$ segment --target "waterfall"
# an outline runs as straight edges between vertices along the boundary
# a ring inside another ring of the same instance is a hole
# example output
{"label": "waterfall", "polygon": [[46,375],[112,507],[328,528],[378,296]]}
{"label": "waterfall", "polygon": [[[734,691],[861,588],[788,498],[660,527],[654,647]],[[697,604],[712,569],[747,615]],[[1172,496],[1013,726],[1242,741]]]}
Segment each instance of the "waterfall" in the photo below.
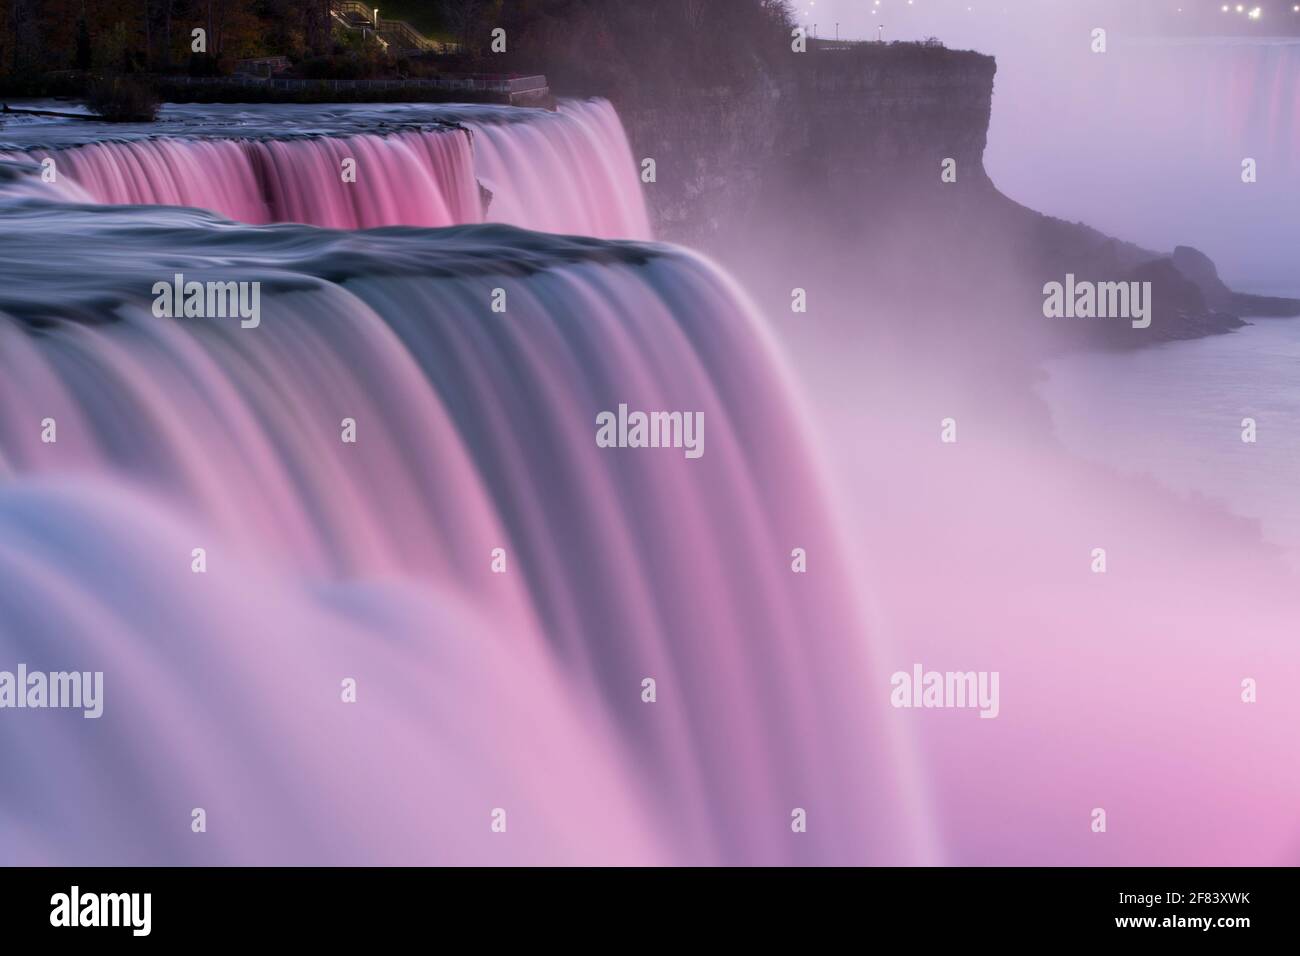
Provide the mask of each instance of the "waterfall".
{"label": "waterfall", "polygon": [[[463,120],[475,130],[475,169],[479,179],[495,196],[488,216],[490,220],[548,232],[581,234],[607,238],[650,238],[651,230],[635,173],[636,166],[618,115],[606,100],[561,102],[558,118],[519,118],[520,111],[497,110],[464,116]],[[581,169],[581,177],[566,172]],[[574,229],[575,218],[582,228]]]}
{"label": "waterfall", "polygon": [[[1179,151],[1180,160],[1234,158],[1244,149],[1261,163],[1280,171],[1294,170],[1300,144],[1300,100],[1295,81],[1300,71],[1300,40],[1292,38],[1214,38],[1134,42],[1120,48],[1117,67],[1100,77],[1120,117],[1157,142],[1166,142]],[[1140,88],[1141,96],[1130,94]]]}
{"label": "waterfall", "polygon": [[[167,106],[157,127],[100,130],[87,142],[87,123],[70,128],[35,122],[5,129],[1,147],[10,159],[54,157],[58,170],[98,203],[191,206],[250,224],[292,222],[343,229],[407,226],[438,227],[492,221],[543,231],[608,238],[647,239],[651,233],[631,151],[616,112],[606,100],[563,101],[556,112],[493,106],[437,106],[406,104],[345,111],[323,124],[320,108],[278,105],[210,111],[222,119],[218,124],[186,107]],[[491,193],[486,216],[479,183]]]}
{"label": "waterfall", "polygon": [[[162,138],[123,142],[92,143],[54,154],[67,176],[100,203],[189,206],[208,209],[244,223],[296,222],[335,228],[369,228],[394,225],[441,226],[480,221],[481,214],[467,135],[464,131],[402,131],[385,137],[363,134],[348,137],[276,140],[193,140]],[[343,182],[343,162],[353,160],[358,170],[356,182]]]}
{"label": "waterfall", "polygon": [[[56,204],[26,194],[0,206],[0,669],[103,671],[106,703],[97,722],[67,711],[8,711],[0,722],[0,842],[18,863],[690,863],[879,862],[916,860],[879,711],[860,690],[874,679],[864,627],[795,394],[761,324],[731,281],[699,256],[664,246],[551,236],[500,225],[347,233],[300,226],[242,227],[200,210]],[[708,451],[693,461],[674,448],[598,448],[596,416],[619,406],[703,412]],[[237,318],[156,318],[154,284],[186,279],[261,282],[261,325],[242,329]],[[792,549],[808,553],[813,573],[791,573]],[[206,811],[207,833],[190,832],[191,808]],[[494,809],[507,811],[508,833],[491,832]],[[340,701],[343,680],[356,680],[357,703]],[[819,825],[792,832],[796,807]],[[643,701],[644,679],[657,681],[657,700]],[[341,441],[345,419],[355,423],[356,443]],[[204,548],[206,571],[194,573],[194,548]]]}

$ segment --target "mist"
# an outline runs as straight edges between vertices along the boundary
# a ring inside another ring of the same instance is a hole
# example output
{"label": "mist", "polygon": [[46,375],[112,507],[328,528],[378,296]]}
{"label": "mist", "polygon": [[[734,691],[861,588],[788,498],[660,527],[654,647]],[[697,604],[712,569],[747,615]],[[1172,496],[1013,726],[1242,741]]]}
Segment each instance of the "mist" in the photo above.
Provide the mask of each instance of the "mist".
{"label": "mist", "polygon": [[[1300,101],[1295,92],[1300,75],[1300,17],[1286,3],[1270,7],[1258,21],[1221,11],[1221,3],[1079,4],[1060,1],[963,2],[883,0],[873,15],[849,0],[822,0],[811,7],[804,1],[797,11],[802,22],[814,10],[818,35],[850,37],[874,39],[883,22],[886,40],[913,40],[936,36],[951,48],[972,49],[996,56],[998,68],[986,163],[991,178],[1005,194],[1035,209],[1165,252],[1182,243],[1197,247],[1216,261],[1225,277],[1253,289],[1283,288],[1300,264],[1300,190],[1296,187]],[[1092,53],[1092,29],[1107,29],[1107,52]],[[1249,157],[1257,162],[1257,182],[1242,183],[1242,162]]]}

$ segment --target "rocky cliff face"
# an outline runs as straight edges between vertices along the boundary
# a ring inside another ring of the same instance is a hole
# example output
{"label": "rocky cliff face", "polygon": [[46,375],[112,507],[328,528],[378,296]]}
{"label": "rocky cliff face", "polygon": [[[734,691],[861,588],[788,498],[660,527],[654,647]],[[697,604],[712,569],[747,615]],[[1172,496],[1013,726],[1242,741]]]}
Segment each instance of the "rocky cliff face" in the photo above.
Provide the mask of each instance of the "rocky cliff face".
{"label": "rocky cliff face", "polygon": [[817,186],[826,189],[833,204],[840,207],[844,196],[867,190],[881,197],[903,189],[937,191],[941,186],[941,162],[952,159],[958,182],[987,183],[983,162],[991,111],[996,64],[992,56],[907,44],[881,46],[869,44],[842,49],[828,48],[794,61],[788,80],[790,154],[802,168],[817,171]]}
{"label": "rocky cliff face", "polygon": [[656,235],[668,241],[708,248],[716,236],[738,222],[753,217],[765,184],[774,176],[783,150],[782,83],[767,77],[759,87],[741,92],[720,88],[693,92],[666,103],[620,109],[636,158],[654,158],[657,167],[655,183],[646,185],[645,193]]}
{"label": "rocky cliff face", "polygon": [[707,246],[740,223],[743,227],[790,211],[791,205],[851,223],[855,212],[874,203],[940,186],[940,162],[953,158],[959,180],[988,185],[982,162],[991,111],[995,60],[979,54],[906,44],[837,47],[815,42],[806,54],[791,54],[786,70],[766,73],[758,84],[747,90],[716,89],[686,93],[671,102],[623,108],[624,119],[637,156],[656,158],[659,180],[646,192],[658,234],[667,240]]}
{"label": "rocky cliff face", "polygon": [[[1028,209],[1003,196],[990,181],[982,163],[994,101],[995,60],[982,54],[914,44],[814,44],[746,90],[684,91],[668,102],[620,105],[636,157],[656,160],[657,182],[645,186],[657,236],[706,250],[735,270],[763,297],[788,295],[791,288],[816,286],[839,302],[870,302],[921,327],[931,322],[943,337],[995,334],[1030,349],[1080,344],[1128,346],[1228,331],[1239,326],[1241,314],[1286,314],[1300,302],[1252,300],[1225,289],[1208,259],[1187,253],[1170,257]],[[1099,282],[1152,281],[1155,320],[1148,329],[1043,320],[1043,286],[1069,274]]]}
{"label": "rocky cliff face", "polygon": [[1300,314],[1300,302],[1290,299],[1243,294],[1231,291],[1221,280],[1215,265],[1203,252],[1187,246],[1179,246],[1174,249],[1171,259],[1174,266],[1201,289],[1210,305],[1244,316],[1294,317]]}

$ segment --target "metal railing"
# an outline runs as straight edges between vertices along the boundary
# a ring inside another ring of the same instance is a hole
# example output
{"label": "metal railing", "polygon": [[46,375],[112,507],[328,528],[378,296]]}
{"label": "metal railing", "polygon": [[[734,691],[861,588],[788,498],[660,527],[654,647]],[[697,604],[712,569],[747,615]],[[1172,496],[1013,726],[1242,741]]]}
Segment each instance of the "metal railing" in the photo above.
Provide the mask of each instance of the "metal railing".
{"label": "metal railing", "polygon": [[358,0],[333,0],[331,7],[332,11],[341,14],[351,13],[360,16],[368,22],[372,20],[374,12],[374,8]]}
{"label": "metal railing", "polygon": [[331,12],[338,21],[349,29],[362,28],[347,19],[348,14],[359,19],[361,26],[371,27],[386,45],[402,51],[411,50],[422,52],[454,52],[460,48],[459,44],[441,42],[425,36],[406,21],[377,17],[377,9],[359,0],[332,0]]}
{"label": "metal railing", "polygon": [[377,25],[378,32],[386,38],[392,46],[400,50],[407,50],[414,49],[423,52],[429,52],[441,50],[442,45],[422,35],[404,21],[392,20],[381,18]]}

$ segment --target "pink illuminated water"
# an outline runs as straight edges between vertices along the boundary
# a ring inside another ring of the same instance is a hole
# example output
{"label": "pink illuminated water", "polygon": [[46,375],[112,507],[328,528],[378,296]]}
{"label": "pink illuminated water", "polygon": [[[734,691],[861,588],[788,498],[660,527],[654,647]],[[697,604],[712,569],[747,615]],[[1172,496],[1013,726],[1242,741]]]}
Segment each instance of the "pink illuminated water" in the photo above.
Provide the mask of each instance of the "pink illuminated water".
{"label": "pink illuminated water", "polygon": [[[449,225],[481,220],[478,191],[474,182],[467,134],[462,131],[410,132],[387,136],[359,135],[341,139],[191,141],[176,139],[91,144],[55,154],[66,174],[100,203],[192,206],[207,209],[247,223],[298,222],[335,228],[367,228],[390,225]],[[356,164],[356,182],[343,181],[345,161]],[[392,188],[393,183],[403,183],[400,193]]]}
{"label": "pink illuminated water", "polygon": [[[105,717],[35,710],[1,720],[0,831],[10,862],[813,862],[915,859],[920,849],[890,762],[892,745],[861,693],[869,645],[784,369],[744,299],[714,267],[682,251],[563,239],[496,226],[374,234],[244,229],[189,211],[53,207],[32,201],[9,208],[0,244],[10,281],[0,296],[0,662],[105,671]],[[224,320],[161,320],[151,315],[151,283],[174,272],[263,282],[261,327]],[[691,461],[678,449],[600,449],[594,441],[596,414],[619,405],[704,412],[707,453]],[[83,250],[77,277],[57,285],[61,247]],[[188,831],[191,807],[207,809],[210,830],[200,840]],[[790,572],[792,548],[813,554],[815,575]],[[789,828],[794,807],[820,825],[804,835]],[[340,681],[357,679],[358,703],[340,702]],[[206,548],[208,572],[191,573],[192,548]],[[508,811],[508,834],[491,833],[491,812]],[[508,314],[490,311],[493,288],[508,293]],[[340,441],[343,419],[357,422],[356,445]],[[57,443],[41,442],[44,418],[57,421]],[[657,680],[657,703],[641,701],[644,678]],[[507,554],[507,573],[491,572],[495,548]]]}
{"label": "pink illuminated water", "polygon": [[[648,236],[631,152],[609,104],[585,103],[555,114],[441,113],[466,127],[276,136],[201,136],[26,147],[69,165],[56,184],[0,163],[0,668],[104,671],[105,716],[35,709],[0,713],[0,863],[41,864],[720,863],[1201,864],[1295,862],[1300,781],[1294,581],[1250,524],[1200,497],[1174,495],[1155,477],[1065,455],[1004,366],[977,364],[1007,344],[992,334],[969,349],[896,357],[863,334],[863,300],[826,294],[807,323],[781,325],[785,346],[734,282],[704,258],[668,246],[590,238]],[[889,676],[914,665],[1001,673],[1000,715],[892,709]],[[623,405],[704,413],[707,451],[598,448],[596,415]],[[152,287],[180,272],[188,279],[261,282],[261,321],[155,318]],[[446,226],[462,214],[469,225],[365,231],[312,228],[429,217]],[[1095,417],[1092,378],[1066,396],[1078,415]],[[1113,412],[1148,442],[1143,407]],[[480,182],[493,196],[486,224],[474,218]],[[343,184],[336,167],[359,153],[357,184]],[[1261,678],[1258,704],[1239,701],[1245,676]],[[1106,546],[1112,570],[1093,575],[1089,553]],[[959,421],[959,443],[938,441],[948,415]],[[1096,806],[1110,813],[1107,835],[1088,828]],[[192,808],[207,810],[208,832],[190,832]],[[343,680],[356,680],[357,703],[340,701]],[[206,550],[207,572],[192,573],[193,548]],[[807,811],[807,833],[791,831],[794,809]],[[494,809],[508,813],[507,833],[491,831]],[[807,573],[792,572],[793,550],[807,553]]]}
{"label": "pink illuminated water", "polygon": [[651,238],[651,231],[630,147],[616,111],[605,101],[568,101],[560,103],[560,121],[494,122],[466,117],[464,121],[475,131],[475,168],[481,182],[495,194],[487,218],[491,221],[556,233],[577,233],[605,238]]}
{"label": "pink illuminated water", "polygon": [[159,129],[104,130],[105,141],[84,142],[86,125],[56,128],[58,149],[48,145],[50,125],[17,126],[11,145],[33,144],[25,152],[9,151],[10,158],[54,159],[59,172],[99,203],[194,206],[246,223],[295,222],[347,230],[388,226],[446,226],[490,221],[543,231],[608,238],[648,239],[651,233],[632,155],[619,119],[608,101],[563,101],[556,112],[485,106],[423,107],[408,105],[372,108],[358,113],[392,128],[380,133],[355,131],[361,120],[343,111],[338,135],[322,135],[309,121],[317,115],[304,107],[269,106],[225,116],[225,124],[195,125],[186,111]]}

